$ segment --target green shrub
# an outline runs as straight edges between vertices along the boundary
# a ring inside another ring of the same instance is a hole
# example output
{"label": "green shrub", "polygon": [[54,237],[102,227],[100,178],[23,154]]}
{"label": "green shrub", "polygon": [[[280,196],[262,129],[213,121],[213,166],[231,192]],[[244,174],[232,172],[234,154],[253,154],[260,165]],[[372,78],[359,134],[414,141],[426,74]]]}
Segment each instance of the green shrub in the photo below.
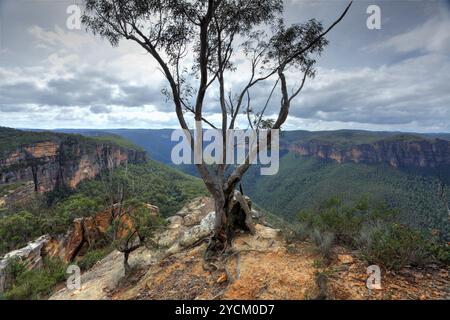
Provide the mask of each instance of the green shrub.
{"label": "green shrub", "polygon": [[5,253],[25,244],[31,239],[40,236],[41,234],[40,222],[38,218],[28,211],[22,211],[12,215],[0,218],[0,254]]}
{"label": "green shrub", "polygon": [[290,225],[287,229],[285,234],[285,238],[289,241],[291,242],[300,241],[305,241],[310,235],[310,231],[307,225],[303,223],[297,223],[299,224]]}
{"label": "green shrub", "polygon": [[407,265],[421,266],[433,260],[438,260],[449,265],[450,257],[449,246],[438,241],[427,238],[420,232],[409,227],[394,222],[398,214],[397,210],[382,204],[374,206],[369,205],[368,198],[364,197],[355,205],[350,207],[346,206],[337,198],[333,198],[326,202],[315,210],[301,212],[299,216],[300,225],[306,225],[311,231],[309,237],[315,244],[318,249],[326,259],[330,258],[332,245],[336,244],[359,250],[368,262],[381,265],[389,269],[399,269]]}
{"label": "green shrub", "polygon": [[368,210],[365,197],[353,207],[348,207],[344,206],[341,200],[337,198],[331,198],[316,210],[310,211],[304,211],[300,213],[300,222],[306,224],[312,229],[317,229],[322,232],[331,232],[335,236],[337,243],[354,247],[356,245],[355,240],[364,221],[364,209]]}
{"label": "green shrub", "polygon": [[389,269],[393,269],[397,270],[407,265],[422,266],[431,260],[431,254],[428,248],[428,242],[419,232],[398,224],[394,224],[383,228],[379,228],[372,233],[371,238],[371,242],[366,246],[362,248],[363,255],[367,259],[369,263],[380,264]]}
{"label": "green shrub", "polygon": [[335,237],[333,233],[325,231],[324,232],[319,230],[320,229],[314,229],[311,233],[311,237],[316,247],[319,252],[325,259],[328,263],[331,260],[332,256],[332,251],[334,243]]}
{"label": "green shrub", "polygon": [[446,243],[440,243],[436,241],[434,241],[429,244],[429,250],[436,259],[447,265],[450,265],[450,245]]}
{"label": "green shrub", "polygon": [[81,270],[85,271],[91,269],[96,263],[104,258],[110,253],[111,253],[112,249],[111,247],[107,247],[105,248],[92,250],[88,251],[85,255],[78,260],[77,263]]}
{"label": "green shrub", "polygon": [[65,280],[66,272],[65,264],[59,260],[53,259],[44,259],[43,266],[40,270],[25,270],[21,269],[15,278],[15,282],[12,288],[5,293],[4,298],[12,300],[28,300],[45,299],[50,295],[54,286],[58,283]]}
{"label": "green shrub", "polygon": [[11,279],[11,281],[16,281],[14,280],[20,275],[27,271],[27,267],[26,266],[21,260],[22,259],[15,257],[17,258],[10,259],[7,266],[6,270],[6,274],[10,275]]}

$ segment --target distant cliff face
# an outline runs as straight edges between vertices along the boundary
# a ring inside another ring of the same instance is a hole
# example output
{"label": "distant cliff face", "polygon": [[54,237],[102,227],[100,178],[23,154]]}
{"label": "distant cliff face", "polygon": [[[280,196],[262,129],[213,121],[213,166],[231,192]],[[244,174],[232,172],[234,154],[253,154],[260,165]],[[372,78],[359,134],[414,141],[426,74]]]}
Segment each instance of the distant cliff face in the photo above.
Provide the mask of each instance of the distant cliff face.
{"label": "distant cliff face", "polygon": [[334,160],[339,163],[351,162],[372,164],[381,163],[385,163],[395,167],[406,167],[433,168],[450,165],[450,141],[438,139],[434,140],[382,140],[368,144],[362,144],[346,147],[337,147],[332,144],[326,142],[316,141],[301,142],[283,146],[282,149],[297,153],[304,156],[313,156],[318,158]]}
{"label": "distant cliff face", "polygon": [[22,146],[0,159],[0,186],[5,185],[18,184],[15,194],[18,198],[32,191],[39,192],[47,192],[62,186],[74,188],[83,180],[93,178],[99,174],[102,170],[116,168],[127,163],[140,163],[146,161],[146,155],[144,151],[139,151],[129,148],[124,148],[108,143],[88,144],[69,138],[59,142],[48,141]]}

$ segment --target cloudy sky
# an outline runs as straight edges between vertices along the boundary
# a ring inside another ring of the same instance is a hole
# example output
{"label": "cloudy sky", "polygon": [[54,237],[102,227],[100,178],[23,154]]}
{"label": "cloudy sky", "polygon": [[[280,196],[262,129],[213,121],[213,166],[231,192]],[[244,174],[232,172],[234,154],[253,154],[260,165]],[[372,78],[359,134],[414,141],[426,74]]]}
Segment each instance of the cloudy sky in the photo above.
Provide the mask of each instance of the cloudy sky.
{"label": "cloudy sky", "polygon": [[[301,95],[295,101],[285,128],[310,130],[353,129],[435,132],[450,132],[450,0],[356,1],[348,16],[328,37],[330,44],[318,62],[318,76],[313,80],[308,81]],[[66,25],[68,6],[81,0],[0,0],[0,126],[26,128],[177,128],[177,121],[172,105],[166,102],[160,91],[168,86],[156,65],[144,51],[133,43],[123,41],[118,48],[113,48],[105,41],[80,30],[69,30]],[[335,0],[287,0],[286,5],[286,20],[291,23],[301,22],[316,17],[326,26],[333,22],[346,5],[347,1]],[[367,7],[375,4],[381,8],[381,30],[369,30],[366,23],[368,16]],[[212,89],[207,98],[206,116],[213,121],[218,121],[216,91]],[[228,89],[246,82],[245,72],[233,74]],[[267,92],[268,87],[254,88],[255,104],[262,93]],[[299,82],[302,74],[290,74],[291,83]],[[268,113],[275,113],[278,103],[275,98]]]}

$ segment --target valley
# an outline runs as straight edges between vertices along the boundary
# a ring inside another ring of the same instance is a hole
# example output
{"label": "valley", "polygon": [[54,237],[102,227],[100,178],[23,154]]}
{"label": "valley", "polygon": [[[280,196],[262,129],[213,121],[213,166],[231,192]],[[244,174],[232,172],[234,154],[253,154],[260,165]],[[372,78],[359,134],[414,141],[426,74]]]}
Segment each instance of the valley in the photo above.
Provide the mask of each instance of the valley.
{"label": "valley", "polygon": [[[2,135],[0,233],[0,291],[9,299],[132,299],[306,299],[327,297],[333,299],[447,299],[445,291],[450,254],[447,242],[449,234],[448,203],[448,141],[446,136],[411,136],[364,132],[283,132],[280,172],[273,176],[260,176],[257,166],[251,168],[241,185],[251,208],[254,231],[239,233],[233,245],[240,257],[234,262],[226,257],[219,269],[205,272],[202,256],[213,227],[213,204],[202,181],[189,173],[195,174],[192,166],[178,167],[170,164],[170,135],[168,130],[63,130],[59,132],[22,131],[1,128]],[[124,242],[141,223],[155,225],[148,237],[149,244],[141,244],[129,252],[130,270],[124,269]],[[364,283],[365,268],[372,262],[381,265],[387,274],[384,290],[368,295]],[[60,288],[65,279],[64,267],[73,262],[82,268],[84,286],[75,293]],[[355,279],[345,288],[338,284],[350,279]],[[415,283],[407,279],[413,273]],[[237,268],[236,274],[230,273],[230,269]],[[191,287],[178,291],[189,283]]]}
{"label": "valley", "polygon": [[[369,196],[375,202],[384,202],[401,211],[401,221],[430,233],[437,231],[442,238],[449,239],[450,225],[447,208],[449,200],[441,198],[440,185],[450,195],[450,134],[428,134],[393,132],[377,132],[350,130],[312,132],[304,131],[285,131],[280,134],[280,169],[278,174],[271,176],[261,176],[259,168],[255,165],[244,178],[242,184],[245,193],[264,209],[292,222],[296,222],[299,211],[313,209],[333,196],[340,196],[345,202],[353,203],[364,196]],[[176,142],[170,141],[170,129],[154,130],[141,130],[117,129],[113,130],[61,130],[66,132],[97,136],[107,133],[117,135],[130,140],[145,149],[152,158],[189,174],[197,175],[195,167],[187,165],[176,166],[171,162],[170,153]]]}

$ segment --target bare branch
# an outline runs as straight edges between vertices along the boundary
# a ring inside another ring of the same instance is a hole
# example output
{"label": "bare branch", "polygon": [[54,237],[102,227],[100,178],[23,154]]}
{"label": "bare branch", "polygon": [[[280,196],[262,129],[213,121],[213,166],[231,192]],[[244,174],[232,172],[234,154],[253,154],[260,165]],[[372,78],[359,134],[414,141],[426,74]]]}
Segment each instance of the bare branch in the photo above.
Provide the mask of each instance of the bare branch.
{"label": "bare branch", "polygon": [[263,109],[260,114],[256,127],[259,128],[261,121],[267,108],[270,101],[277,86],[279,82],[279,80],[278,78],[274,85],[268,98]]}

